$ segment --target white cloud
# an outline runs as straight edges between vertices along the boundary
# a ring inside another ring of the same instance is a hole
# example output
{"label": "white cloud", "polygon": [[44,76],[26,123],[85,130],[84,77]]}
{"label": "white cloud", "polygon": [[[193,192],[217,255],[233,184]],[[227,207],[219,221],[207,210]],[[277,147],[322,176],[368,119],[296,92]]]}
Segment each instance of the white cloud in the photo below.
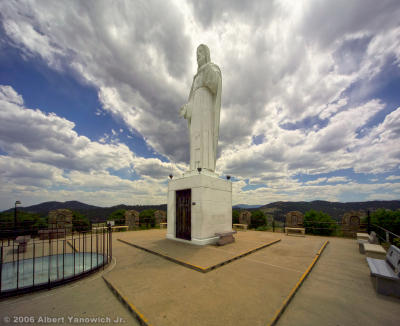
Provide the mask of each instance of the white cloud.
{"label": "white cloud", "polygon": [[328,178],[318,178],[318,179],[305,182],[305,184],[310,185],[314,185],[322,183],[328,180],[326,179]]}
{"label": "white cloud", "polygon": [[338,176],[336,177],[331,177],[326,180],[327,183],[334,183],[349,182],[350,180],[349,178],[345,177]]}
{"label": "white cloud", "polygon": [[[178,117],[178,108],[186,101],[193,75],[196,69],[195,48],[200,43],[209,44],[211,57],[221,68],[223,76],[223,102],[221,114],[220,143],[217,171],[222,174],[231,174],[242,181],[235,186],[241,198],[264,203],[263,194],[272,200],[292,197],[276,189],[286,186],[291,192],[303,189],[296,198],[308,198],[312,195],[338,199],[339,193],[352,185],[349,179],[340,176],[323,180],[333,184],[321,186],[315,180],[304,184],[296,180],[298,174],[316,175],[346,169],[361,173],[380,173],[397,170],[400,165],[400,108],[387,107],[383,100],[370,96],[380,86],[374,80],[387,65],[400,66],[400,29],[397,23],[400,11],[397,1],[354,0],[350,3],[341,0],[328,3],[318,1],[276,2],[248,1],[196,1],[148,2],[121,1],[111,7],[106,0],[87,3],[79,1],[59,2],[1,2],[2,24],[9,43],[20,50],[27,58],[37,56],[57,71],[73,70],[76,77],[96,88],[101,107],[96,110],[95,115],[109,114],[122,124],[118,132],[139,133],[150,147],[176,164],[165,163],[160,160],[138,158],[117,137],[118,129],[111,130],[112,135],[104,134],[97,143],[74,132],[74,123],[58,116],[24,108],[22,97],[9,87],[1,88],[0,147],[15,159],[86,174],[103,173],[109,169],[133,169],[149,182],[159,182],[172,171],[174,175],[183,170],[188,159],[188,139],[186,122]],[[247,179],[250,184],[267,185],[256,190],[242,191]],[[391,111],[383,120],[372,127],[370,121]],[[15,132],[17,126],[25,126],[24,133]],[[261,144],[253,144],[253,138],[262,139]]]}
{"label": "white cloud", "polygon": [[399,180],[400,180],[400,176],[396,175],[392,175],[385,178],[385,179],[390,181]]}
{"label": "white cloud", "polygon": [[[119,143],[107,144],[107,138],[103,140],[104,144],[92,141],[88,137],[79,136],[74,130],[75,124],[54,114],[46,114],[39,110],[34,110],[23,107],[23,99],[12,87],[0,85],[0,148],[8,154],[0,156],[0,182],[3,186],[0,192],[0,207],[7,209],[16,196],[26,204],[33,204],[35,199],[43,201],[52,200],[66,200],[77,199],[102,206],[119,204],[121,201],[133,203],[165,203],[167,189],[165,183],[169,174],[180,175],[184,170],[186,166],[162,162],[158,159],[136,157],[125,144]],[[136,173],[140,179],[131,181],[112,174],[124,169]]]}

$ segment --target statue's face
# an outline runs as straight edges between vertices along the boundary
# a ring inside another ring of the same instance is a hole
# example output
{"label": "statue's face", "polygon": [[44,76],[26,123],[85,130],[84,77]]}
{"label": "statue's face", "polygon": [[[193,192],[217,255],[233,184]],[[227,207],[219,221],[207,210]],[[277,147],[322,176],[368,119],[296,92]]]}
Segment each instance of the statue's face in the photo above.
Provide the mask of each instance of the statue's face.
{"label": "statue's face", "polygon": [[200,67],[207,63],[206,60],[206,55],[205,50],[201,47],[197,49],[197,62],[199,67]]}

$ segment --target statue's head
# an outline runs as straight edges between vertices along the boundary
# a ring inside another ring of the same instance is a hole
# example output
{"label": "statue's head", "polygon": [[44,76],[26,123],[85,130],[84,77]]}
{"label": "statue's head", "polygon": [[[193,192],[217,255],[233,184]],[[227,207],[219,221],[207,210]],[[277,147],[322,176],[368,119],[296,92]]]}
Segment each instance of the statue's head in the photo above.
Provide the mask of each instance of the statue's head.
{"label": "statue's head", "polygon": [[199,68],[205,64],[211,61],[210,58],[210,51],[208,47],[204,44],[200,44],[197,49],[197,60],[198,66]]}

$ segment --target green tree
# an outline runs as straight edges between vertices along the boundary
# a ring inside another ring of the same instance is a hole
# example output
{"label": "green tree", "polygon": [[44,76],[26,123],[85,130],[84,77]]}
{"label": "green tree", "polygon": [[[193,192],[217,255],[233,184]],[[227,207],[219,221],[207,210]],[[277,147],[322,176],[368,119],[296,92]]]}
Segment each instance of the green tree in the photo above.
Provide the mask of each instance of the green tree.
{"label": "green tree", "polygon": [[323,235],[330,235],[336,229],[336,225],[334,220],[327,214],[320,211],[311,210],[306,212],[304,218],[304,227],[306,228],[306,232],[310,234]]}
{"label": "green tree", "polygon": [[73,217],[72,221],[73,225],[73,231],[83,232],[84,231],[89,231],[90,229],[90,222],[87,217],[86,217],[80,213],[75,211],[73,211]]}
{"label": "green tree", "polygon": [[265,216],[263,212],[259,210],[254,210],[256,211],[252,211],[251,216],[251,221],[250,228],[256,228],[267,225],[267,222]]}
{"label": "green tree", "polygon": [[139,215],[140,226],[144,227],[145,226],[147,227],[145,228],[154,227],[155,225],[155,219],[154,212],[157,210],[153,209],[147,209],[140,212]]}
{"label": "green tree", "polygon": [[[371,214],[371,223],[374,224],[378,225],[398,235],[400,235],[400,211],[395,211],[384,209],[379,209],[377,210]],[[384,238],[385,236],[384,232],[379,232],[379,230],[375,230],[376,232],[380,234],[380,236]]]}
{"label": "green tree", "polygon": [[[41,228],[47,228],[47,224],[46,219],[39,214],[35,213],[31,213],[18,210],[17,213],[17,221],[16,228],[20,234],[29,234],[33,235]],[[0,230],[3,237],[7,237],[10,235],[10,231],[14,230],[14,211],[10,212],[6,212],[0,213]]]}
{"label": "green tree", "polygon": [[238,224],[239,222],[239,211],[235,210],[232,210],[232,223],[234,224]]}
{"label": "green tree", "polygon": [[111,220],[115,221],[115,225],[118,226],[125,225],[125,214],[126,210],[124,209],[118,209],[110,214],[108,219],[106,220]]}

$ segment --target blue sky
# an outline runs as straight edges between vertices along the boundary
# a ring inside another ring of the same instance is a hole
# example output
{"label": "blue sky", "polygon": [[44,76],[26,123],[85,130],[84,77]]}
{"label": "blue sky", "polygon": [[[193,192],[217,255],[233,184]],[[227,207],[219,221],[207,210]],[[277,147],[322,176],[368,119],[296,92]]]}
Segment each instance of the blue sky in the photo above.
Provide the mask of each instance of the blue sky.
{"label": "blue sky", "polygon": [[0,203],[0,210],[10,208],[17,199],[26,206],[49,200],[77,200],[100,206],[123,204],[157,204],[166,202],[167,180],[169,174],[180,175],[189,167],[187,124],[178,116],[179,108],[186,101],[196,67],[195,48],[202,42],[210,47],[212,60],[221,67],[223,82],[220,136],[216,171],[220,176],[233,175],[233,204],[265,204],[275,201],[317,200],[352,201],[400,199],[400,29],[397,24],[400,11],[397,1],[361,1],[302,1],[294,2],[232,1],[208,2],[204,5],[189,1],[117,1],[111,6],[107,1],[25,2],[4,1],[0,3]]}

